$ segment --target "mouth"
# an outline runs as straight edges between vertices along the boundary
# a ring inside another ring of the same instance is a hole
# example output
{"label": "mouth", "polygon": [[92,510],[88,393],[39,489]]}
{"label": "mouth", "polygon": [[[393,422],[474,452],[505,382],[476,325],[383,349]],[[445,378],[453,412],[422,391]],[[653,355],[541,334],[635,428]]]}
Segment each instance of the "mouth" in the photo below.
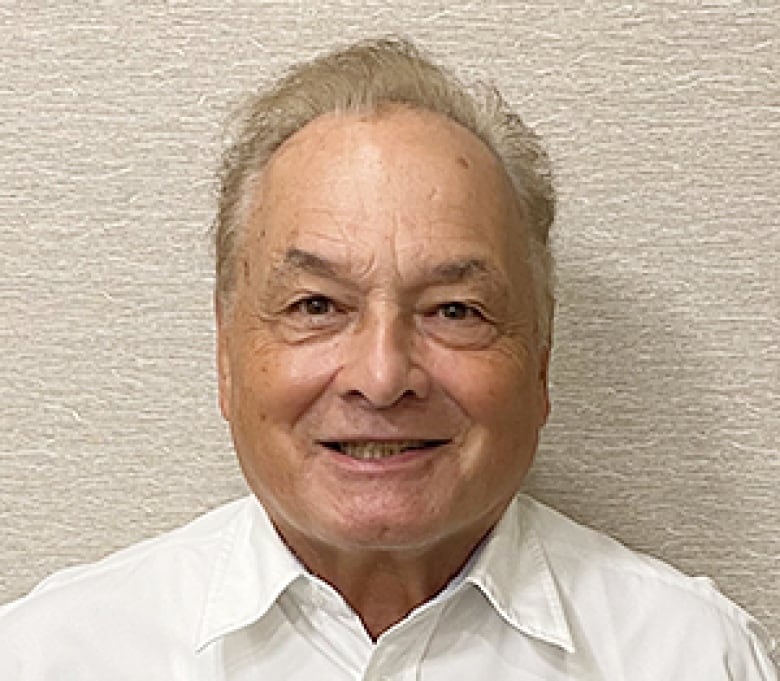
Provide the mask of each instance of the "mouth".
{"label": "mouth", "polygon": [[357,460],[380,460],[415,450],[429,450],[446,444],[449,440],[439,439],[434,440],[374,441],[319,441],[321,445],[330,450]]}

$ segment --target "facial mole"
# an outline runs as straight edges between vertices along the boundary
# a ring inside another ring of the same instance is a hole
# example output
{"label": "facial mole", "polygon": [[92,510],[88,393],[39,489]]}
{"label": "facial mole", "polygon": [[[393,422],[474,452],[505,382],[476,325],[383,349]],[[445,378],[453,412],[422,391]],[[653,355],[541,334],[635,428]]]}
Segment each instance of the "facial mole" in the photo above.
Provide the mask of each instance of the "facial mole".
{"label": "facial mole", "polygon": [[248,281],[250,277],[250,267],[249,263],[248,258],[244,258],[243,261],[243,271],[244,281]]}
{"label": "facial mole", "polygon": [[463,156],[458,156],[456,160],[459,165],[464,168],[467,169],[470,167],[470,163],[469,163],[468,159]]}

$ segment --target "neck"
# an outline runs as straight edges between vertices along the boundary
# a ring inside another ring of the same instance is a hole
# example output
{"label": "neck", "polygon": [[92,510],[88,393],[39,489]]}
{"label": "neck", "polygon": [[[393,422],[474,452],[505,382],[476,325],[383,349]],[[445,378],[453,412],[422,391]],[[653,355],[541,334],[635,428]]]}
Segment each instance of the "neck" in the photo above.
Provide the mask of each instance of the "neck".
{"label": "neck", "polygon": [[468,538],[450,538],[432,546],[416,550],[345,550],[311,542],[288,532],[279,532],[284,540],[309,571],[335,588],[359,617],[372,640],[376,641],[381,634],[403,619],[414,609],[435,597],[460,571],[489,530],[490,526]]}

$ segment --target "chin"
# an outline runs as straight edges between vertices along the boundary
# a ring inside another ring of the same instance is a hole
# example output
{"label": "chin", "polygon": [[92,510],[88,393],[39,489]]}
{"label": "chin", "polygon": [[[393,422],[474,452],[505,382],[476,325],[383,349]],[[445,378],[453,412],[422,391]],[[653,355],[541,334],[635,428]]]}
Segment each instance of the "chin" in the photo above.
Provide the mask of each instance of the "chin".
{"label": "chin", "polygon": [[448,535],[453,534],[452,521],[447,522],[447,518],[431,517],[426,518],[415,512],[412,507],[402,513],[392,514],[376,514],[368,518],[364,513],[360,518],[350,517],[336,519],[323,533],[327,533],[326,542],[333,545],[340,545],[346,549],[355,550],[398,551],[424,549],[446,539]]}

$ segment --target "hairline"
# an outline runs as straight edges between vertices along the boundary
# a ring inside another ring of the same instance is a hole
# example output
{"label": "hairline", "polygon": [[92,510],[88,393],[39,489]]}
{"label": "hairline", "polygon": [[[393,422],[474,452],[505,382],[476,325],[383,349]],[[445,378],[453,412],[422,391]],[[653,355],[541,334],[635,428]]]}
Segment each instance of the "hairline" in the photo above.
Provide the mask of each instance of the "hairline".
{"label": "hairline", "polygon": [[[215,230],[218,251],[216,299],[225,307],[230,307],[235,289],[237,260],[245,241],[248,222],[265,174],[283,145],[316,119],[326,115],[350,115],[381,116],[389,109],[401,107],[445,117],[481,141],[492,154],[509,184],[520,218],[516,226],[528,244],[526,258],[534,288],[533,302],[540,342],[549,346],[554,302],[552,256],[549,245],[548,233],[554,217],[555,201],[547,156],[538,138],[506,105],[496,89],[484,89],[482,98],[469,91],[449,72],[429,61],[406,41],[380,40],[366,42],[296,67],[270,90],[255,100],[261,116],[267,114],[270,120],[262,119],[258,125],[270,140],[250,136],[251,147],[236,144],[224,156],[220,208]],[[355,75],[353,61],[344,68],[340,58],[362,49],[366,51],[359,58],[371,59],[371,50],[377,50],[383,57],[400,59],[401,66],[412,68],[418,89],[411,95],[393,96],[392,84],[387,92],[366,81],[366,73],[360,72],[351,82],[347,77]],[[325,92],[305,80],[324,66],[325,75],[344,90]],[[224,221],[222,211],[223,205],[232,206],[231,221]],[[244,121],[244,131],[250,133],[251,112]],[[228,187],[227,174],[236,172],[235,182]],[[226,189],[239,195],[225,202]],[[229,248],[221,249],[225,238]],[[298,106],[303,98],[306,106]]]}

